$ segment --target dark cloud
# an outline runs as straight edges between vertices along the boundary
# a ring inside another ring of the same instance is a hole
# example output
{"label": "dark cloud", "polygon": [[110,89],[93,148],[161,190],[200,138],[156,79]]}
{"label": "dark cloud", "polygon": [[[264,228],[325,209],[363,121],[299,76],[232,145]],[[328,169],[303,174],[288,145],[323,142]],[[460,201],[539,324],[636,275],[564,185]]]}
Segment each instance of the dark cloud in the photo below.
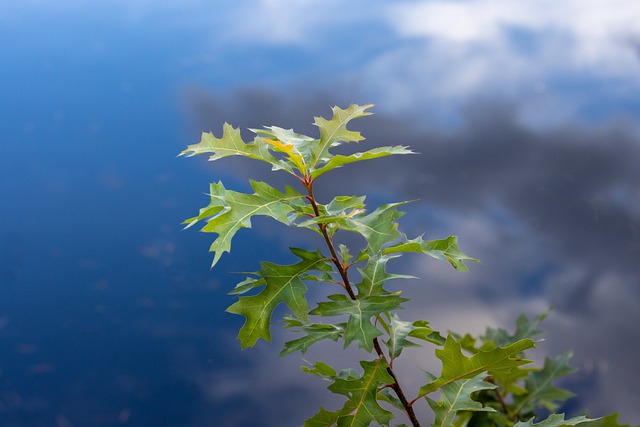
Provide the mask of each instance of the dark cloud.
{"label": "dark cloud", "polygon": [[[640,213],[637,200],[640,181],[640,138],[622,124],[594,129],[584,129],[574,126],[542,131],[531,130],[518,123],[516,106],[481,102],[466,109],[463,128],[453,131],[426,130],[406,120],[380,115],[355,121],[351,127],[363,131],[369,147],[390,144],[405,144],[420,152],[419,156],[402,156],[377,161],[377,174],[366,173],[374,163],[354,165],[335,174],[344,192],[362,191],[373,186],[413,199],[418,198],[430,203],[458,210],[483,211],[497,203],[534,231],[553,240],[553,250],[561,250],[566,257],[587,262],[595,268],[608,267],[640,275]],[[191,91],[189,107],[198,128],[219,131],[223,120],[244,128],[275,124],[315,136],[317,131],[310,123],[314,115],[329,116],[329,106],[341,101],[321,94],[301,102],[292,102],[271,92],[246,90],[223,98],[204,92]]]}
{"label": "dark cloud", "polygon": [[[480,247],[493,253],[472,253],[487,262],[488,267],[478,273],[479,293],[493,295],[495,307],[507,304],[500,297],[514,297],[496,277],[517,280],[526,285],[515,288],[522,300],[531,293],[526,288],[530,283],[539,288],[537,299],[556,307],[555,320],[549,320],[550,351],[561,352],[575,347],[577,363],[587,366],[608,366],[607,370],[589,370],[586,375],[600,375],[601,388],[611,394],[595,393],[583,402],[597,404],[596,410],[621,410],[624,415],[638,413],[632,404],[616,409],[616,399],[624,394],[638,396],[640,389],[626,376],[633,363],[618,354],[617,348],[624,346],[631,354],[640,355],[640,332],[631,326],[640,323],[640,313],[629,301],[640,301],[640,167],[640,139],[631,127],[621,122],[592,127],[575,124],[544,130],[533,129],[519,122],[517,105],[477,101],[462,111],[462,124],[457,130],[426,128],[418,121],[381,114],[354,122],[352,128],[362,131],[367,138],[367,147],[397,144],[408,145],[422,154],[415,156],[402,156],[355,165],[325,176],[321,188],[338,189],[344,194],[365,194],[376,190],[395,199],[421,199],[424,203],[415,207],[428,215],[431,209],[452,213],[449,225],[455,230],[457,217],[475,218],[479,224],[491,223],[493,228],[484,232],[497,234],[490,243],[480,242],[483,233],[460,238],[470,247]],[[332,104],[346,105],[353,100],[333,98],[321,93],[297,102],[292,94],[281,95],[261,90],[248,90],[221,96],[193,89],[186,98],[189,113],[198,129],[212,130],[218,135],[224,121],[246,128],[274,124],[314,136],[318,132],[310,123],[314,115],[329,116]],[[264,178],[263,172],[250,169],[249,163],[239,163],[245,172],[252,170],[254,178]],[[613,380],[620,385],[619,392],[611,392]],[[496,210],[508,218],[503,227]],[[521,231],[510,234],[510,227]]]}

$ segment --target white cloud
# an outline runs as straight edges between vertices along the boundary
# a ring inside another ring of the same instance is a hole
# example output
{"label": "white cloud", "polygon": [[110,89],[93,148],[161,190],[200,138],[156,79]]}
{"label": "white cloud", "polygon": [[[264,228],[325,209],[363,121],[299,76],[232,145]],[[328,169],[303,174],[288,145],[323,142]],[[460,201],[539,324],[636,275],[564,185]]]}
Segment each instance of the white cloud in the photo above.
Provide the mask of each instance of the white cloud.
{"label": "white cloud", "polygon": [[307,46],[317,44],[328,38],[337,30],[341,32],[346,28],[358,22],[369,21],[377,21],[382,19],[380,8],[376,6],[376,2],[352,2],[346,7],[344,2],[336,0],[251,0],[238,3],[238,7],[233,14],[237,23],[234,30],[230,35],[235,41],[242,40],[263,44],[277,44]]}
{"label": "white cloud", "polygon": [[417,3],[407,3],[393,7],[392,22],[399,35],[425,37],[465,44],[484,43],[498,44],[508,38],[508,30],[515,28],[532,32],[544,43],[562,38],[574,49],[567,51],[567,58],[585,66],[601,66],[616,62],[621,67],[630,61],[638,65],[633,50],[625,46],[625,42],[640,35],[640,28],[636,25],[640,17],[640,3],[627,0],[571,0],[560,2],[549,0],[542,0],[526,2],[515,2],[507,0],[472,0],[455,2],[445,1],[425,1]]}
{"label": "white cloud", "polygon": [[[574,118],[583,102],[593,102],[599,91],[612,94],[622,85],[627,89],[640,86],[640,56],[636,45],[640,39],[640,3],[626,0],[584,0],[515,2],[507,0],[483,0],[451,1],[439,0],[395,3],[387,10],[388,24],[402,41],[370,61],[353,80],[362,82],[368,92],[377,94],[385,100],[384,104],[393,109],[415,106],[418,101],[431,104],[434,111],[442,104],[450,107],[474,96],[515,99],[540,122],[545,118],[539,111],[541,105],[549,112],[546,118],[557,123],[570,117]],[[578,84],[594,88],[584,98],[576,97]]]}

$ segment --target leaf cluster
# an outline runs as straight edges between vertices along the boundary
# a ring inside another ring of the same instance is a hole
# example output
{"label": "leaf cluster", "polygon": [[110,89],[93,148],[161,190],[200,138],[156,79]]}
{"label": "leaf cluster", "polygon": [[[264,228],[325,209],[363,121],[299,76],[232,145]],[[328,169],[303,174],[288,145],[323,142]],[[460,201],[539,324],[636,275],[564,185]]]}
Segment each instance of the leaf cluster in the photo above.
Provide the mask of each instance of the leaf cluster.
{"label": "leaf cluster", "polygon": [[[290,311],[284,318],[285,327],[300,335],[284,344],[281,357],[296,352],[306,353],[311,346],[324,341],[342,342],[344,349],[353,344],[368,355],[360,363],[361,370],[348,369],[338,372],[326,363],[319,361],[302,369],[329,382],[328,390],[345,398],[344,406],[335,410],[321,409],[304,423],[305,427],[390,425],[397,412],[404,412],[413,427],[420,426],[413,407],[417,403],[428,404],[435,416],[434,426],[567,426],[586,423],[605,426],[618,426],[614,418],[594,420],[583,417],[565,418],[554,414],[535,425],[532,420],[543,411],[554,412],[571,393],[554,385],[554,380],[571,372],[568,366],[569,353],[547,360],[542,368],[530,368],[524,353],[535,346],[536,326],[543,316],[531,321],[522,316],[513,335],[502,329],[490,329],[480,338],[435,332],[426,320],[404,321],[396,314],[408,300],[400,291],[389,291],[387,282],[413,277],[389,272],[388,264],[407,253],[415,253],[446,261],[457,271],[467,271],[466,261],[478,261],[459,250],[457,236],[426,240],[421,236],[410,238],[400,231],[398,220],[404,215],[400,209],[406,202],[392,202],[370,209],[365,205],[365,196],[338,195],[323,203],[315,197],[314,187],[325,174],[349,164],[395,155],[413,154],[412,150],[400,145],[379,147],[347,155],[335,152],[340,145],[363,141],[362,134],[347,128],[351,120],[368,115],[371,105],[352,105],[345,109],[333,107],[331,119],[316,117],[314,123],[320,131],[316,138],[274,126],[251,130],[255,136],[249,143],[243,140],[238,129],[225,123],[221,138],[204,132],[200,142],[189,146],[180,154],[189,156],[207,154],[211,162],[230,156],[240,156],[268,163],[273,170],[290,174],[293,184],[280,190],[265,182],[251,181],[252,194],[226,189],[221,182],[210,184],[209,204],[185,222],[186,228],[204,222],[201,231],[216,234],[210,248],[214,266],[225,252],[230,252],[233,238],[241,228],[250,228],[254,216],[269,217],[287,226],[310,230],[319,235],[319,247],[313,250],[290,248],[297,261],[292,264],[261,263],[257,271],[249,273],[229,292],[239,297],[226,311],[246,318],[237,336],[242,348],[253,347],[259,339],[270,341],[273,312],[283,304]],[[440,376],[426,373],[424,385],[409,398],[394,371],[394,364],[405,348],[431,345],[442,365]],[[310,285],[333,288],[325,300],[308,301],[307,292]],[[348,233],[360,236],[361,247],[347,247],[340,238]]]}

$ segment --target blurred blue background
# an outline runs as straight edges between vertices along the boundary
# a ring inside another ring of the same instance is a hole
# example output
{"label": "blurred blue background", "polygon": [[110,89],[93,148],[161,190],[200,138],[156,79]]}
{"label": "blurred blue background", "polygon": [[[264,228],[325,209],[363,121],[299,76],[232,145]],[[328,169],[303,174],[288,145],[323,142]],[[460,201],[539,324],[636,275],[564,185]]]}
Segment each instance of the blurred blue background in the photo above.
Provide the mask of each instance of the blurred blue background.
{"label": "blurred blue background", "polygon": [[[429,260],[408,257],[395,268],[423,279],[403,284],[413,300],[402,317],[429,319],[437,328],[478,333],[486,326],[510,327],[519,313],[534,315],[553,307],[536,359],[573,349],[578,372],[564,383],[579,393],[566,410],[597,416],[620,411],[621,421],[636,423],[639,417],[640,285],[640,3],[630,0],[509,1],[505,0],[322,1],[246,0],[235,2],[26,0],[0,4],[0,426],[294,426],[331,401],[322,383],[299,372],[300,356],[277,359],[281,342],[290,338],[275,321],[274,342],[242,352],[234,338],[242,319],[223,311],[235,300],[226,294],[240,278],[230,272],[256,270],[260,260],[286,262],[288,244],[315,245],[314,236],[288,235],[278,224],[257,220],[252,231],[239,232],[232,251],[210,272],[210,236],[181,229],[180,223],[206,204],[207,183],[223,179],[228,188],[247,189],[247,176],[267,180],[268,170],[237,160],[207,164],[204,158],[175,158],[205,130],[218,135],[225,120],[244,129],[273,124],[316,136],[312,115],[330,116],[331,105],[376,103],[375,114],[352,124],[366,136],[368,145],[408,144],[422,155],[384,160],[343,170],[325,180],[319,194],[370,194],[369,203],[416,199],[402,225],[406,234],[436,238],[458,233],[463,251],[483,260],[466,275]],[[415,366],[437,371],[438,365],[418,351],[406,356],[407,388],[419,387]],[[340,348],[330,346],[304,357],[344,362]]]}

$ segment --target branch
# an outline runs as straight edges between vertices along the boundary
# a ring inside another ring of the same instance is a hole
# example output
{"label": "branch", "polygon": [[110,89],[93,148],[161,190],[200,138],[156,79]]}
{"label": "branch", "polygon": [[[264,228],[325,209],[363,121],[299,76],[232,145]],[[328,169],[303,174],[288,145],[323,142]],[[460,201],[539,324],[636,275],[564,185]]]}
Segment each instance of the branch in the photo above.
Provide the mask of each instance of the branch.
{"label": "branch", "polygon": [[[343,281],[345,289],[352,300],[357,300],[357,296],[354,291],[349,279],[347,270],[349,266],[344,266],[338,257],[332,240],[326,230],[326,224],[319,223],[318,227],[332,256],[332,261],[341,277]],[[400,385],[394,372],[389,363],[387,363],[387,372],[393,378],[393,382],[390,386],[394,391],[402,404],[406,413],[414,427],[421,427],[412,407],[412,403],[408,401]],[[313,180],[305,180],[303,183],[308,193],[308,198],[317,218],[321,216],[318,206],[313,193]],[[377,337],[373,339],[373,344],[378,357],[387,361]]]}

